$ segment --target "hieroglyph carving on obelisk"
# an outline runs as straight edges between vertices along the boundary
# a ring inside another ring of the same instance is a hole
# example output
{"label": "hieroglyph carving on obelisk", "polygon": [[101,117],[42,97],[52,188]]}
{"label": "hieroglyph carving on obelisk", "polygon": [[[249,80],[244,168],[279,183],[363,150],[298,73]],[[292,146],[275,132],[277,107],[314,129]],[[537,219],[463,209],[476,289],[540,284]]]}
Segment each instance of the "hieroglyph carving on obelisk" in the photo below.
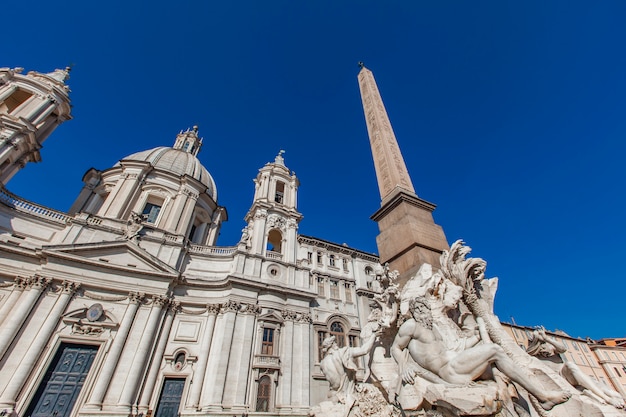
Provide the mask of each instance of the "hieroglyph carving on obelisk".
{"label": "hieroglyph carving on obelisk", "polygon": [[357,78],[358,79],[367,126],[381,198],[383,200],[390,195],[398,188],[410,194],[416,194],[400,150],[372,72],[363,66]]}

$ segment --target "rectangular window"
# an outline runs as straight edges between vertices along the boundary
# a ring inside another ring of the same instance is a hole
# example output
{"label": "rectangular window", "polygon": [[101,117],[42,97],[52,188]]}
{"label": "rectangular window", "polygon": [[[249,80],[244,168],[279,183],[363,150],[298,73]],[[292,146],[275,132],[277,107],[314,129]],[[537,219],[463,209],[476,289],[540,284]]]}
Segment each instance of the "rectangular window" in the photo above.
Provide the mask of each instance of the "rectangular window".
{"label": "rectangular window", "polygon": [[307,255],[307,259],[309,263],[312,263],[313,255],[313,253],[312,252],[308,252]]}
{"label": "rectangular window", "polygon": [[319,296],[323,296],[325,295],[324,286],[324,279],[320,277],[318,277],[317,280],[317,291]]}
{"label": "rectangular window", "polygon": [[156,204],[150,203],[146,203],[146,204],[142,213],[144,217],[146,222],[151,223],[155,223],[157,219],[161,209],[161,206]]}
{"label": "rectangular window", "polygon": [[353,335],[349,335],[349,346],[352,347],[358,347],[358,341],[357,336]]}
{"label": "rectangular window", "polygon": [[340,299],[339,294],[339,285],[338,281],[332,280],[330,282],[330,298],[335,299]]}
{"label": "rectangular window", "polygon": [[321,252],[317,252],[317,264],[321,264],[322,262],[322,254]]}
{"label": "rectangular window", "polygon": [[347,303],[352,303],[352,298],[351,285],[348,283],[346,283],[345,286],[345,299]]}
{"label": "rectangular window", "polygon": [[335,265],[335,255],[330,255],[329,258],[329,265],[334,267]]}
{"label": "rectangular window", "polygon": [[322,360],[324,355],[323,354],[323,344],[324,340],[326,337],[326,332],[322,331],[318,331],[318,362]]}
{"label": "rectangular window", "polygon": [[274,329],[270,328],[264,328],[263,331],[263,337],[261,350],[261,354],[268,355],[273,355],[273,347],[274,343],[273,339],[274,335]]}

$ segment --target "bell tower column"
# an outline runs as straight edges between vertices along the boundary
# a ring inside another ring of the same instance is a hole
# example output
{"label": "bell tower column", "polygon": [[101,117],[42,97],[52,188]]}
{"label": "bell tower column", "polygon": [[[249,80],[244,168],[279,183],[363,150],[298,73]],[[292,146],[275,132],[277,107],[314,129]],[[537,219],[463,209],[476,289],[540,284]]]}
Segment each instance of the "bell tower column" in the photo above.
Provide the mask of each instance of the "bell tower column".
{"label": "bell tower column", "polygon": [[425,262],[439,268],[439,257],[442,251],[448,249],[448,244],[442,228],[434,222],[432,213],[436,206],[418,197],[411,181],[396,138],[372,73],[360,63],[361,69],[358,76],[360,90],[381,199],[381,208],[370,217],[378,223],[380,234],[376,237],[381,263],[389,263],[391,268],[399,271],[402,284]]}

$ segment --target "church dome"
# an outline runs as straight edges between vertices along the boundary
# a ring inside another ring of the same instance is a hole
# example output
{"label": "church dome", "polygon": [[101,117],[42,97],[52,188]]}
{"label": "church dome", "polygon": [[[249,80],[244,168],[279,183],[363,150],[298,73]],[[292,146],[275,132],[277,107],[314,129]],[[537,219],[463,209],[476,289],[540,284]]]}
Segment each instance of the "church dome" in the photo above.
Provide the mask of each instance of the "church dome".
{"label": "church dome", "polygon": [[217,203],[217,189],[214,180],[205,167],[204,167],[196,156],[201,146],[202,142],[197,135],[197,127],[194,126],[194,130],[188,130],[179,134],[173,147],[159,147],[134,153],[121,160],[129,160],[147,162],[152,166],[157,169],[169,172],[179,176],[187,175],[200,182],[207,187],[206,193]]}

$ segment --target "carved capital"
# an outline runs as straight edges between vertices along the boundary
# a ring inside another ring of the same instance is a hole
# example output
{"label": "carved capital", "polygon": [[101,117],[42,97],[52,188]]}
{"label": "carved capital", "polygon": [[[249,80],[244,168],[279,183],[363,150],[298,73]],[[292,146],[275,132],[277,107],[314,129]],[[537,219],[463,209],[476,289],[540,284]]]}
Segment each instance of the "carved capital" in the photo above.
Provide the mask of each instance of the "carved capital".
{"label": "carved capital", "polygon": [[28,278],[19,276],[15,278],[14,285],[15,289],[18,289],[23,290],[28,287],[29,280]]}
{"label": "carved capital", "polygon": [[175,314],[181,311],[182,308],[181,305],[180,301],[170,299],[169,308],[170,311],[174,314]]}
{"label": "carved capital", "polygon": [[31,277],[28,281],[28,286],[34,289],[38,289],[43,290],[50,284],[51,280],[52,279],[44,277],[37,275],[33,277]]}
{"label": "carved capital", "polygon": [[310,314],[288,310],[283,310],[281,314],[282,314],[284,320],[288,321],[292,321],[296,323],[303,323],[308,324],[312,323],[312,319]]}
{"label": "carved capital", "polygon": [[72,294],[80,287],[80,283],[76,283],[71,281],[68,281],[64,280],[60,285],[61,292],[63,293]]}
{"label": "carved capital", "polygon": [[240,309],[239,311],[240,313],[257,315],[261,313],[261,307],[255,304],[242,304]]}
{"label": "carved capital", "polygon": [[144,293],[130,292],[128,296],[130,303],[138,304],[142,302],[143,302],[145,295]]}
{"label": "carved capital", "polygon": [[312,323],[312,319],[310,314],[302,313],[298,313],[298,314],[295,321],[298,323],[310,324]]}
{"label": "carved capital", "polygon": [[190,189],[186,188],[182,188],[181,193],[195,200],[196,200],[200,197],[199,196],[197,193]]}
{"label": "carved capital", "polygon": [[168,306],[172,300],[168,297],[159,295],[156,295],[152,297],[152,298],[154,305],[155,305],[162,308]]}
{"label": "carved capital", "polygon": [[222,307],[218,304],[207,304],[206,309],[207,307],[207,313],[210,314],[216,315],[217,314],[220,312],[220,307]]}
{"label": "carved capital", "polygon": [[295,321],[297,316],[297,313],[293,311],[289,310],[283,310],[281,313],[284,320],[289,321]]}
{"label": "carved capital", "polygon": [[241,304],[231,300],[230,300],[225,304],[221,305],[221,309],[220,312],[222,313],[235,312],[239,311]]}
{"label": "carved capital", "polygon": [[132,173],[126,172],[121,175],[123,179],[137,179],[139,176],[139,174],[135,172],[130,172]]}

